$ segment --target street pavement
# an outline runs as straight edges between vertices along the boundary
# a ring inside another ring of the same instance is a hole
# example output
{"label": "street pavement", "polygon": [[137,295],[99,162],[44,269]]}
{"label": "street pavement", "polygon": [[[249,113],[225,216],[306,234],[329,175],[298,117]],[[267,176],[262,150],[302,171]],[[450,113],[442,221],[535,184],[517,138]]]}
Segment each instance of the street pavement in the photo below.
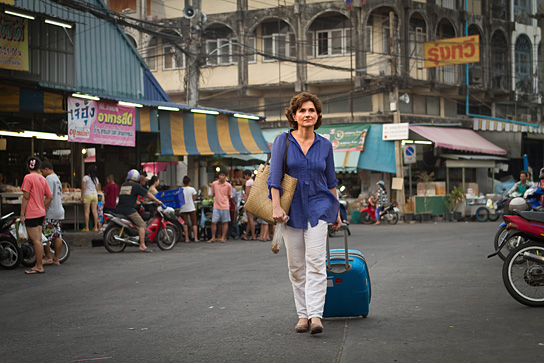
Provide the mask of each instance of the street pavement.
{"label": "street pavement", "polygon": [[[446,222],[371,226],[351,225],[350,248],[362,250],[369,264],[372,284],[372,299],[368,318],[326,319],[324,334],[297,334],[294,329],[297,320],[284,249],[276,256],[271,252],[269,243],[236,240],[225,243],[180,243],[171,251],[162,251],[152,244],[153,254],[140,253],[133,247],[120,254],[110,254],[102,247],[75,247],[68,261],[61,266],[46,266],[46,274],[26,276],[22,268],[0,271],[0,301],[1,305],[0,362],[75,362],[93,360],[108,362],[462,362],[544,362],[544,310],[522,306],[510,297],[503,286],[501,275],[502,262],[498,257],[487,259],[498,223]],[[331,241],[333,248],[341,248],[344,239],[335,236]]]}

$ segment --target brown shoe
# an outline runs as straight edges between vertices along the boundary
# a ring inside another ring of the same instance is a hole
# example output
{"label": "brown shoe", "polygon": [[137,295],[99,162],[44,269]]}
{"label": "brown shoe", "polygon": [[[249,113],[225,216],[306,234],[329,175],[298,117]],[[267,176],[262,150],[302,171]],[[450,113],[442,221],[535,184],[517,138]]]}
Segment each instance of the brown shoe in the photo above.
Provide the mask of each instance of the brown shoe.
{"label": "brown shoe", "polygon": [[315,323],[311,322],[310,325],[310,334],[315,334],[322,333],[323,331],[323,325],[320,323]]}
{"label": "brown shoe", "polygon": [[299,333],[305,333],[309,331],[309,322],[305,324],[297,324],[295,328],[296,332]]}

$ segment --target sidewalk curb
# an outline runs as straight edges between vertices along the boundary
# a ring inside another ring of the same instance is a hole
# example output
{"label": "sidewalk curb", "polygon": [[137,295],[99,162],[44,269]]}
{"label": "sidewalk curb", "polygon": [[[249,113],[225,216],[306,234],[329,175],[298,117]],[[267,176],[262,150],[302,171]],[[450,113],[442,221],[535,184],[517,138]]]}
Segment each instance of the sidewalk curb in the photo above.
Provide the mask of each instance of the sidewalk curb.
{"label": "sidewalk curb", "polygon": [[93,247],[93,240],[97,240],[102,241],[103,237],[103,232],[93,232],[95,231],[83,232],[79,231],[77,232],[63,232],[63,236],[68,243],[73,247],[84,248],[89,248]]}

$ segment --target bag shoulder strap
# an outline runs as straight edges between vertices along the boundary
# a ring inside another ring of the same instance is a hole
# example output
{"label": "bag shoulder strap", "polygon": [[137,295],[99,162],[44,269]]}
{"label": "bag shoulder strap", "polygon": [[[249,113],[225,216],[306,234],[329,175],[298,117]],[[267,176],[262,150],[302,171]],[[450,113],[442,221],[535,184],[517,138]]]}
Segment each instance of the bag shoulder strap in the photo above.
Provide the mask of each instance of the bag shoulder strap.
{"label": "bag shoulder strap", "polygon": [[284,154],[283,167],[283,174],[288,173],[288,169],[286,159],[287,161],[287,155],[289,147],[289,134],[290,133],[286,132],[286,149]]}

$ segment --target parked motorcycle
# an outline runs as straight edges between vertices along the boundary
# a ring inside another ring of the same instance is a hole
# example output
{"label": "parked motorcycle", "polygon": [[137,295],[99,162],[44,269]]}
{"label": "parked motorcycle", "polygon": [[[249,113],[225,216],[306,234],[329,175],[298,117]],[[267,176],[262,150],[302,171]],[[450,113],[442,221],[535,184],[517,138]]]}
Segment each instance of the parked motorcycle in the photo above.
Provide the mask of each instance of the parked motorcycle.
{"label": "parked motorcycle", "polygon": [[[544,193],[543,187],[531,187],[526,192],[523,198],[520,197],[514,198],[510,201],[510,205],[508,209],[513,213],[514,210],[523,211],[531,210],[543,213],[544,211],[540,200]],[[510,252],[510,251],[522,243],[526,242],[524,237],[517,235],[503,241],[503,239],[508,232],[506,228],[507,223],[505,221],[499,225],[499,229],[494,238],[494,249],[498,251],[498,256],[504,261]],[[501,241],[505,245],[501,249]]]}
{"label": "parked motorcycle", "polygon": [[14,269],[20,264],[22,257],[21,251],[18,247],[16,240],[10,232],[10,228],[15,223],[17,219],[13,212],[12,212],[0,218],[0,267],[7,269]]}
{"label": "parked motorcycle", "polygon": [[[104,232],[104,247],[111,253],[123,252],[127,246],[140,246],[139,237],[139,228],[127,217],[120,214],[106,213],[108,216],[108,226]],[[161,250],[168,250],[172,249],[177,241],[176,238],[178,232],[176,227],[168,221],[167,216],[173,213],[173,208],[167,207],[165,211],[162,207],[156,209],[155,214],[147,225],[146,230],[146,243],[156,243]]]}
{"label": "parked motorcycle", "polygon": [[[36,264],[36,259],[35,250],[32,242],[27,240],[21,242],[20,247],[22,258],[21,263],[26,267],[32,267]],[[63,237],[62,239],[62,245],[59,257],[59,261],[62,265],[69,257],[71,252],[69,245]],[[42,242],[44,250],[47,248],[47,244],[48,236],[46,231],[42,231]],[[50,252],[52,256],[56,254],[54,243],[49,243]],[[13,228],[12,233],[13,234],[15,233]]]}
{"label": "parked motorcycle", "polygon": [[[376,211],[376,196],[372,195],[369,198],[367,206],[360,211],[360,222],[363,224],[371,224],[376,222],[375,209]],[[395,202],[386,204],[383,209],[380,213],[380,219],[386,221],[391,224],[396,224],[399,219],[399,211],[398,204]]]}
{"label": "parked motorcycle", "polygon": [[515,236],[521,236],[525,238],[525,242],[518,245],[507,256],[503,264],[502,276],[506,289],[513,298],[524,305],[535,307],[544,307],[544,213],[525,211],[519,212],[515,211],[513,215],[508,215],[503,217],[507,224],[506,228],[508,232],[501,242],[500,249],[487,257],[492,257],[498,254],[499,250],[505,247],[507,241]]}

